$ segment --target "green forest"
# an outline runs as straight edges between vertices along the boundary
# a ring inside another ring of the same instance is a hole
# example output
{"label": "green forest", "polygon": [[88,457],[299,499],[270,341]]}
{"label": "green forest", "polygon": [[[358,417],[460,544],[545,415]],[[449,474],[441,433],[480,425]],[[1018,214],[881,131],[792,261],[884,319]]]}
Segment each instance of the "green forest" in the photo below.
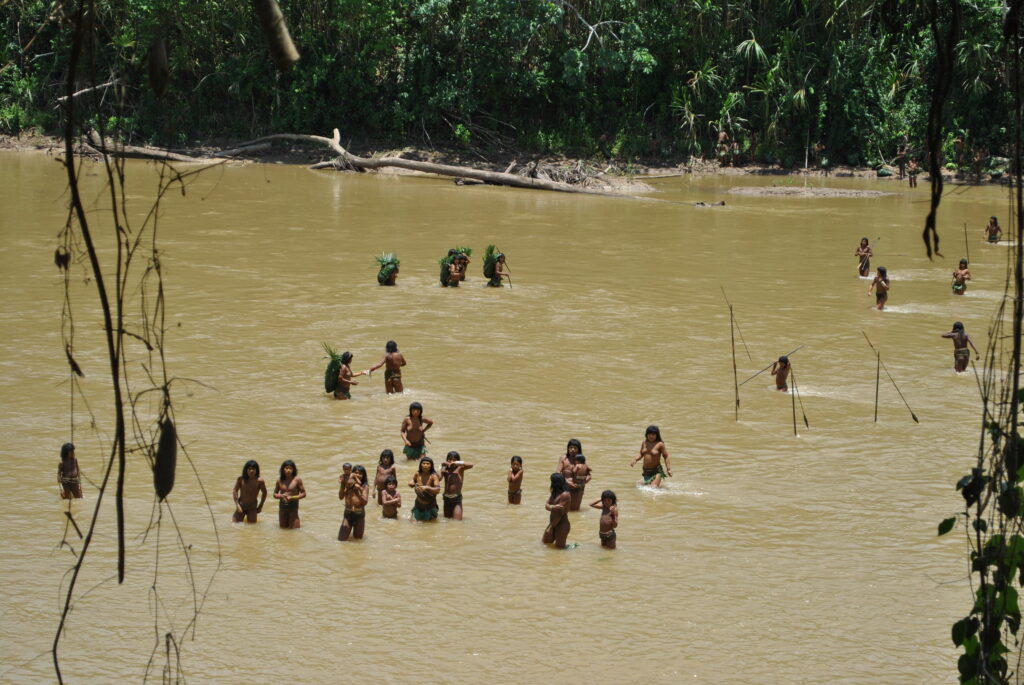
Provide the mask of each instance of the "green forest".
{"label": "green forest", "polygon": [[[743,160],[802,167],[806,158],[834,164],[872,165],[891,160],[904,135],[915,150],[924,139],[935,56],[933,30],[949,20],[931,3],[903,0],[283,0],[279,4],[301,58],[291,69],[280,73],[272,62],[249,0],[97,0],[92,21],[95,39],[91,86],[117,80],[101,96],[114,103],[102,125],[129,141],[178,146],[213,140],[238,140],[282,132],[327,134],[336,126],[345,137],[361,137],[397,145],[452,145],[481,150],[506,149],[623,158],[714,157],[720,132],[726,132]],[[4,36],[0,73],[0,133],[56,130],[72,32],[64,2],[48,0],[11,0],[0,7]],[[965,0],[953,90],[944,111],[947,160],[953,159],[953,140],[962,135],[968,152],[1006,158],[1012,104],[1000,39],[1006,4],[998,0]],[[147,82],[147,56],[158,39],[165,44],[170,78],[161,98]]]}

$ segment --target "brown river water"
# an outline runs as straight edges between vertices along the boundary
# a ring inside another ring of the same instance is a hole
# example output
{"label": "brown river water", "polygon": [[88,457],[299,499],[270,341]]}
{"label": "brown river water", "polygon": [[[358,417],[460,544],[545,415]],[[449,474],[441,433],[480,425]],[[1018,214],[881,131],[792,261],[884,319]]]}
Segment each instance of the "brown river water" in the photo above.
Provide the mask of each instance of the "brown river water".
{"label": "brown river water", "polygon": [[[386,682],[918,683],[955,681],[957,654],[949,628],[972,604],[962,533],[936,538],[936,525],[961,505],[953,484],[971,466],[978,441],[980,405],[975,377],[952,372],[952,344],[939,336],[959,319],[983,350],[1011,249],[983,244],[982,228],[991,213],[1008,226],[1006,190],[990,187],[951,189],[939,217],[945,257],[929,262],[920,239],[928,192],[893,182],[853,179],[683,177],[653,180],[660,203],[477,186],[460,187],[445,179],[313,172],[298,166],[249,165],[213,168],[162,206],[159,241],[166,282],[169,373],[185,380],[174,386],[178,428],[199,479],[182,456],[170,508],[154,509],[150,474],[141,456],[129,458],[127,581],[116,585],[112,498],[106,500],[60,652],[70,682],[140,680],[154,647],[157,679],[164,659],[163,630],[180,636],[199,602],[198,622],[182,643],[182,672],[193,682],[380,680]],[[85,476],[98,483],[112,432],[100,318],[81,265],[74,268],[76,347],[96,428],[80,397],[72,407],[60,333],[62,279],[51,259],[68,206],[63,169],[45,154],[0,154],[0,326],[0,466],[7,475],[0,511],[3,534],[0,586],[7,617],[0,629],[0,681],[52,682],[50,653],[72,556],[61,544],[67,505],[58,500],[55,473],[60,445],[73,437]],[[411,400],[425,404],[435,459],[454,449],[477,466],[465,476],[465,521],[411,524],[411,464],[400,458],[401,519],[384,520],[369,506],[364,541],[338,543],[337,476],[344,461],[374,467],[381,448],[401,449],[399,427]],[[617,551],[599,547],[597,509],[571,515],[570,552],[542,546],[548,479],[569,438],[579,438],[595,475],[584,502],[612,488],[620,505]],[[271,489],[282,459],[294,459],[308,491],[299,531],[279,530],[272,499],[257,525],[231,524],[231,486],[248,458],[256,458]],[[354,353],[357,371],[378,361],[392,338],[407,358],[404,396],[386,396],[380,374],[354,387],[354,401],[338,402],[323,393],[324,341]],[[734,418],[729,315],[721,288],[725,287],[751,358],[736,340],[740,381],[791,350],[803,405],[795,438],[791,396],[774,391],[767,372],[742,387],[739,421]],[[649,423],[660,425],[675,473],[660,492],[639,485],[639,468],[628,467]],[[871,199],[732,196],[729,187],[773,184],[895,191]],[[877,312],[852,255],[862,235],[876,240],[874,265],[888,266],[893,283],[888,310]],[[474,247],[468,280],[458,290],[438,287],[436,262],[452,245]],[[488,242],[507,253],[513,287],[486,289],[480,270]],[[967,222],[973,280],[965,297],[951,296],[948,277],[965,250],[962,222]],[[522,455],[526,471],[522,506],[507,505],[505,477],[511,455]],[[373,255],[395,250],[402,262],[397,288],[378,287]],[[154,187],[152,165],[131,162],[129,193],[143,207]],[[875,343],[920,425],[883,375],[875,424],[875,358],[861,331]],[[84,527],[98,493],[86,482],[84,499],[70,508]],[[100,202],[99,168],[86,164],[89,203]],[[199,593],[188,590],[184,544]],[[728,206],[703,209],[683,203],[723,200]],[[158,510],[163,524],[143,535]]]}

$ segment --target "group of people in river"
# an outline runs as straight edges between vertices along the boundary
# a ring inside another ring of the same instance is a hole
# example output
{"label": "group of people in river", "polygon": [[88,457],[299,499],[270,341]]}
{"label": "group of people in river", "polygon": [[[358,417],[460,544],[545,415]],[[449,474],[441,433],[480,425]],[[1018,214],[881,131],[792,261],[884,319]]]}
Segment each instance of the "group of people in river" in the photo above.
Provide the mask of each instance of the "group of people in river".
{"label": "group of people in river", "polygon": [[351,386],[360,384],[354,378],[361,376],[370,376],[372,372],[383,367],[385,368],[384,380],[386,393],[391,394],[400,393],[404,391],[402,380],[402,369],[407,363],[395,341],[387,341],[385,348],[385,355],[378,363],[363,371],[353,372],[351,365],[355,355],[348,351],[341,354],[339,360],[340,364],[333,391],[333,398],[341,400],[351,399]]}
{"label": "group of people in river", "polygon": [[[448,249],[448,254],[439,261],[440,267],[439,280],[442,287],[452,288],[457,287],[466,280],[472,249],[464,246]],[[502,287],[505,280],[511,286],[511,277],[505,254],[496,250],[495,245],[489,245],[484,258],[483,273],[487,281],[486,285],[490,287]],[[378,283],[383,286],[396,286],[400,263],[394,253],[387,253],[375,258],[380,268],[377,277]]]}
{"label": "group of people in river", "polygon": [[[457,451],[449,451],[438,471],[422,445],[425,433],[434,423],[424,417],[422,404],[413,401],[400,431],[405,447],[402,452],[418,466],[407,486],[413,489],[414,498],[409,519],[418,522],[437,521],[439,513],[445,518],[458,521],[463,519],[463,489],[466,473],[476,465],[463,459]],[[402,503],[394,452],[385,448],[380,454],[372,484],[366,469],[361,465],[344,464],[338,479],[338,497],[345,504],[337,540],[362,539],[365,531],[366,508],[373,497],[380,508],[382,518],[397,519]],[[570,513],[580,511],[586,489],[593,477],[593,470],[587,462],[579,439],[571,439],[550,478],[550,493],[544,505],[550,520],[542,535],[542,542],[562,550],[569,547]],[[235,507],[233,522],[256,523],[269,494],[256,460],[247,460],[235,483],[232,494]],[[291,529],[300,529],[299,502],[308,495],[294,460],[284,460],[271,495],[278,501],[279,527]],[[667,450],[656,425],[647,428],[637,456],[630,461],[630,467],[642,461],[642,477],[645,484],[660,488],[664,479],[673,476]],[[601,510],[598,529],[599,544],[608,549],[615,549],[618,520],[617,496],[612,490],[605,490],[588,506]],[[524,473],[522,457],[512,456],[506,477],[508,505],[519,505],[522,501]]]}
{"label": "group of people in river", "polygon": [[[940,335],[952,340],[954,345],[954,368],[957,373],[965,371],[970,359],[970,348],[974,350],[977,359],[981,355],[965,330],[962,322],[955,322],[951,330]],[[890,277],[885,267],[879,266],[868,290],[869,295],[874,290],[877,310],[883,310],[891,287]],[[952,274],[951,289],[953,295],[965,295],[967,283],[972,278],[967,259],[961,259]],[[873,255],[873,250],[868,238],[863,237],[854,255],[858,258],[858,275],[864,278],[870,277],[870,259]],[[984,230],[985,241],[990,244],[998,244],[1002,233],[997,216],[991,216]],[[788,362],[781,364],[785,356],[779,359],[780,367],[788,369]],[[784,379],[777,386],[779,390],[786,390]],[[777,372],[773,369],[773,375]]]}

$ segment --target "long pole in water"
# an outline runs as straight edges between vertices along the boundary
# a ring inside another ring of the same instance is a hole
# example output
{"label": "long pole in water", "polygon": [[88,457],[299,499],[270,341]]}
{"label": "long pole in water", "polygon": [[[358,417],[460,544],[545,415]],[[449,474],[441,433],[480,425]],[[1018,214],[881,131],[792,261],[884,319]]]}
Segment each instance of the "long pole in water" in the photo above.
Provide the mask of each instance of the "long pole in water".
{"label": "long pole in water", "polygon": [[892,377],[884,363],[880,362],[880,354],[865,334],[863,330],[861,331],[872,350],[875,351],[881,368],[886,371],[887,376],[892,383],[898,394],[910,413],[912,418],[915,423],[920,423],[918,417],[911,408],[899,388],[895,381]]}
{"label": "long pole in water", "polygon": [[963,225],[964,227],[964,234],[965,242],[966,258],[969,264],[970,263],[969,246],[968,234],[967,229],[967,225],[965,221]]}
{"label": "long pole in water", "polygon": [[880,375],[881,366],[880,357],[880,353],[876,353],[876,391],[875,395],[874,418],[874,422],[877,423],[878,409],[879,397]]}
{"label": "long pole in water", "polygon": [[735,420],[738,421],[738,412],[740,404],[740,401],[738,393],[738,377],[736,361],[735,338],[733,331],[734,323],[733,310],[731,304],[729,304],[730,320],[731,347],[732,351],[732,361],[734,376],[734,387],[735,405],[734,409],[735,415]]}
{"label": "long pole in water", "polygon": [[747,354],[749,360],[753,361],[747,345],[737,322],[736,323],[732,311],[732,306],[724,290],[724,287],[720,286],[724,297],[730,310],[731,326],[734,321],[737,333],[738,332],[742,343]]}
{"label": "long pole in water", "polygon": [[[740,384],[739,383],[740,387],[769,369],[776,362],[772,362],[772,363],[748,378]],[[790,356],[794,354],[800,349],[804,346],[802,345],[790,352],[786,356]]]}
{"label": "long pole in water", "polygon": [[793,379],[794,393],[800,405],[802,417],[806,428],[809,428],[809,424],[799,391],[797,381],[795,377],[795,372],[791,365],[790,370]]}
{"label": "long pole in water", "polygon": [[[796,386],[794,381],[794,387],[792,391],[790,391],[792,404],[792,409],[793,431],[794,436],[798,435],[796,416],[796,394],[795,390]],[[792,374],[792,367],[789,372]]]}

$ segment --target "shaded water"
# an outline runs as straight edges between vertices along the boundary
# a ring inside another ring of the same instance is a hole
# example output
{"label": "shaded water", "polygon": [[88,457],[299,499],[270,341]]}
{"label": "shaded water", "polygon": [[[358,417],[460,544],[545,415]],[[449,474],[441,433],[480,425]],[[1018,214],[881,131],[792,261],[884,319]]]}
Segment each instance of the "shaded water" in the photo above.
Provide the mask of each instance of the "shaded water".
{"label": "shaded water", "polygon": [[[981,407],[973,376],[953,374],[951,344],[938,336],[959,319],[981,348],[1001,289],[1008,249],[983,245],[982,228],[991,213],[1007,224],[1004,192],[994,188],[957,189],[944,201],[941,220],[946,258],[928,262],[919,238],[927,191],[879,181],[692,177],[658,180],[656,197],[683,202],[728,200],[721,209],[456,185],[439,179],[321,173],[279,165],[214,169],[163,207],[160,239],[166,282],[170,373],[202,382],[176,386],[178,428],[213,505],[212,521],[196,481],[182,463],[172,501],[198,579],[205,579],[221,561],[182,663],[194,683],[287,678],[321,683],[369,673],[389,682],[568,681],[921,683],[954,680],[956,655],[948,629],[971,605],[961,537],[935,538],[936,524],[959,507],[953,483],[971,466]],[[0,629],[4,680],[52,681],[49,655],[69,553],[58,548],[65,522],[53,479],[60,444],[71,437],[67,375],[60,344],[61,279],[51,260],[66,204],[61,167],[42,155],[2,155],[0,346],[0,465],[9,476],[0,509],[5,535],[0,581],[9,618]],[[115,587],[113,504],[107,500],[62,651],[73,682],[140,676],[154,642],[152,608],[169,613],[179,631],[193,608],[171,526],[160,527],[161,594],[153,595],[155,534],[141,538],[152,511],[150,476],[137,456],[130,466],[128,582]],[[382,447],[400,451],[400,422],[414,399],[433,420],[431,455],[457,450],[477,466],[466,475],[464,521],[414,526],[408,518],[412,467],[400,458],[401,520],[385,521],[370,507],[364,541],[336,543],[341,514],[335,480],[345,460],[373,468]],[[595,475],[584,502],[610,487],[620,498],[619,550],[598,547],[596,509],[572,515],[571,552],[541,546],[547,478],[572,436],[580,439]],[[85,474],[98,483],[110,431],[98,315],[77,269],[76,344],[99,433],[78,401],[73,435]],[[270,488],[282,459],[295,459],[307,489],[300,532],[278,530],[272,499],[257,526],[231,525],[231,486],[247,458],[257,458]],[[408,358],[405,396],[387,397],[379,375],[355,387],[352,402],[335,402],[322,393],[322,340],[355,353],[355,370],[379,361],[390,338]],[[742,386],[740,420],[735,422],[725,286],[752,359],[736,341],[740,381],[798,345],[793,361],[810,427],[794,437],[791,397],[773,391],[767,373]],[[650,422],[660,425],[676,473],[662,492],[638,486],[639,471],[628,467]],[[896,191],[877,199],[757,198],[724,195],[729,186],[774,183]],[[872,263],[891,269],[890,310],[875,312],[853,255],[860,236],[879,237]],[[459,290],[438,287],[436,260],[457,243],[474,247],[469,279]],[[882,384],[878,424],[873,422],[875,364],[861,330],[874,342],[921,423],[916,425],[891,386]],[[484,247],[493,241],[508,255],[514,287],[488,290],[480,273]],[[964,251],[961,222],[968,221],[973,282],[964,298],[950,296],[949,275]],[[505,504],[505,474],[512,454],[523,455],[526,473],[522,507]],[[378,288],[372,255],[394,250],[403,262],[397,288]],[[149,165],[131,164],[140,203],[153,188]],[[85,522],[97,497],[89,485],[75,516]]]}

